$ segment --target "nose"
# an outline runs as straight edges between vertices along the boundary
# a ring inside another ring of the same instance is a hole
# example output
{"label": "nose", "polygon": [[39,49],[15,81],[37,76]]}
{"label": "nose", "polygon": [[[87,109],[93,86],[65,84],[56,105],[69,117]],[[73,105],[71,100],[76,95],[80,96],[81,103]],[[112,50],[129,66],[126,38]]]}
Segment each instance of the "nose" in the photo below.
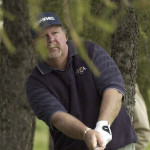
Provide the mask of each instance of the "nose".
{"label": "nose", "polygon": [[47,41],[48,43],[52,43],[55,39],[53,35],[50,33],[48,33],[47,36]]}

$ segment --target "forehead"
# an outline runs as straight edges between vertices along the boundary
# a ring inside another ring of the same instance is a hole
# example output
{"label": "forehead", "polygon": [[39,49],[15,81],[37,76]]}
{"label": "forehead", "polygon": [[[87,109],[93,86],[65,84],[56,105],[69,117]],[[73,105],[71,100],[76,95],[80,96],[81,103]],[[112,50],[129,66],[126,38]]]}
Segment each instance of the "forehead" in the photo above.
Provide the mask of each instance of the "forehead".
{"label": "forehead", "polygon": [[43,36],[49,32],[49,33],[52,32],[56,32],[54,31],[61,33],[62,32],[63,34],[63,31],[62,26],[58,25],[55,25],[46,27],[45,28],[40,30],[37,35],[37,38]]}
{"label": "forehead", "polygon": [[53,25],[55,26],[49,26],[45,28],[42,30],[40,31],[43,32],[51,31],[58,30],[62,30],[62,27],[57,25]]}

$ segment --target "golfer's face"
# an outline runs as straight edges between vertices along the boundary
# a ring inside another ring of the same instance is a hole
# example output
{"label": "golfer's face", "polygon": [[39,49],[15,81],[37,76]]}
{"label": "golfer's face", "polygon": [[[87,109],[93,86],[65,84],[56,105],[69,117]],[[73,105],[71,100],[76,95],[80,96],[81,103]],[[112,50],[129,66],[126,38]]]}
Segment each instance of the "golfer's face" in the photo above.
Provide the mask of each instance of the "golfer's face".
{"label": "golfer's face", "polygon": [[50,26],[41,31],[41,34],[40,32],[39,37],[43,39],[48,53],[48,58],[57,58],[64,54],[65,52],[66,54],[67,47],[67,43],[66,45],[67,39],[65,33],[62,29],[61,26]]}

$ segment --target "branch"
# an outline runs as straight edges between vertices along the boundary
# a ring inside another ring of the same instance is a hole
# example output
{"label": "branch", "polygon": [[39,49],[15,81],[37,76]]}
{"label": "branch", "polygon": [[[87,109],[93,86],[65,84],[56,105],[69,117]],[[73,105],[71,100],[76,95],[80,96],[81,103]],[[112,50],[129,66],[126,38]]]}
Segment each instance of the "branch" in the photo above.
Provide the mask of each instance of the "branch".
{"label": "branch", "polygon": [[89,57],[84,47],[84,42],[82,38],[80,37],[75,28],[72,22],[69,13],[70,15],[69,4],[68,0],[64,0],[63,2],[64,6],[64,13],[65,17],[63,18],[65,18],[65,22],[67,22],[67,24],[66,24],[69,30],[70,30],[70,34],[75,44],[79,50],[80,51],[78,51],[80,55],[92,71],[93,72],[95,76],[99,76],[100,74],[99,70],[97,68]]}

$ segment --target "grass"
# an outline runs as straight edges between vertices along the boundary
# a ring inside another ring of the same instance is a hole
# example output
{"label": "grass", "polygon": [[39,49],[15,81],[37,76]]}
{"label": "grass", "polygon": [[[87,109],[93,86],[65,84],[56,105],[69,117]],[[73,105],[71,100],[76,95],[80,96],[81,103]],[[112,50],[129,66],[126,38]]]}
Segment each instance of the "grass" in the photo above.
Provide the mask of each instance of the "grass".
{"label": "grass", "polygon": [[49,131],[48,127],[43,121],[36,119],[36,127],[34,139],[33,150],[49,150],[48,146],[49,144]]}
{"label": "grass", "polygon": [[150,150],[150,142],[149,141],[148,147],[144,150]]}

